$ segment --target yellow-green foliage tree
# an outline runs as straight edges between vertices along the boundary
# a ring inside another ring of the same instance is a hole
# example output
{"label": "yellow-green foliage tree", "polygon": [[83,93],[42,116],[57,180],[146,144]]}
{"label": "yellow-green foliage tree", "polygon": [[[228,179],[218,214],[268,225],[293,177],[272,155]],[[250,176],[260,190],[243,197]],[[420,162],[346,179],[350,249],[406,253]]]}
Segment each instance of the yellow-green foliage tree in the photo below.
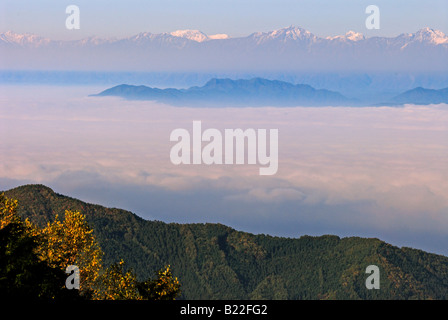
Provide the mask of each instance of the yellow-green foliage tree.
{"label": "yellow-green foliage tree", "polygon": [[169,265],[164,268],[160,269],[156,274],[156,279],[149,279],[146,281],[138,284],[138,289],[143,299],[150,300],[175,300],[180,294],[180,284],[177,278],[173,276],[172,272]]}
{"label": "yellow-green foliage tree", "polygon": [[124,261],[120,259],[120,262],[111,265],[98,277],[96,289],[94,293],[93,299],[100,300],[141,300],[142,298],[138,291],[136,286],[137,282],[135,273],[131,270],[126,271]]}
{"label": "yellow-green foliage tree", "polygon": [[125,270],[125,264],[123,260],[110,266],[98,279],[99,283],[93,299],[108,300],[175,300],[180,294],[180,284],[177,278],[173,276],[169,266],[161,269],[156,273],[155,279],[149,279],[143,282],[138,281],[135,273],[131,270]]}
{"label": "yellow-green foliage tree", "polygon": [[17,200],[9,199],[2,193],[1,195],[0,193],[0,229],[2,229],[11,223],[20,223],[21,221],[16,212],[17,206],[18,206],[18,202]]}
{"label": "yellow-green foliage tree", "polygon": [[102,257],[103,253],[93,234],[93,230],[88,225],[84,216],[80,212],[66,210],[64,220],[60,220],[57,214],[54,222],[48,222],[46,227],[37,231],[42,236],[44,240],[38,250],[41,259],[47,262],[49,266],[59,268],[64,271],[70,265],[76,265],[80,271],[80,294],[88,297],[93,294],[98,276],[102,266]]}
{"label": "yellow-green foliage tree", "polygon": [[[137,282],[135,273],[131,270],[125,271],[123,260],[104,269],[102,262],[103,253],[84,215],[79,212],[67,210],[62,221],[57,215],[53,222],[48,222],[44,228],[40,228],[27,220],[23,221],[17,214],[18,200],[7,199],[4,194],[0,194],[0,262],[0,291],[9,292],[15,292],[20,295],[31,290],[34,296],[49,298],[64,297],[77,297],[72,290],[64,289],[65,269],[72,264],[80,269],[80,288],[79,293],[82,297],[90,299],[121,300],[173,300],[180,295],[180,285],[178,279],[173,276],[169,266],[158,271],[156,279],[149,279],[143,282]],[[13,286],[19,286],[23,289],[17,290]]]}
{"label": "yellow-green foliage tree", "polygon": [[64,288],[65,273],[61,270],[50,266],[45,262],[41,260],[36,252],[39,248],[42,238],[34,233],[29,223],[22,220],[17,214],[17,201],[6,198],[4,194],[0,194],[0,300],[7,299],[23,299],[27,300],[42,299],[69,299],[78,298],[78,292],[70,291]]}

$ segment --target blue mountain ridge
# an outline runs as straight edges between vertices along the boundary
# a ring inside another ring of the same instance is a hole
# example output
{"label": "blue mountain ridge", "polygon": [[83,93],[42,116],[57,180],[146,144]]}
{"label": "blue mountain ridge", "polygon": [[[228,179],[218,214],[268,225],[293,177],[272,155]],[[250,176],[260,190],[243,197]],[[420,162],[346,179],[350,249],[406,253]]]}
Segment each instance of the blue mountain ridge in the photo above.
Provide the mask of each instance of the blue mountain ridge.
{"label": "blue mountain ridge", "polygon": [[419,87],[404,92],[382,103],[370,103],[349,98],[336,91],[324,89],[316,89],[306,84],[293,84],[288,82],[276,80],[269,80],[262,78],[255,78],[248,80],[241,79],[237,80],[212,78],[204,86],[195,86],[185,89],[167,88],[163,89],[141,85],[133,85],[123,84],[112,87],[92,96],[116,96],[131,100],[148,100],[175,105],[195,106],[199,107],[204,106],[275,106],[346,106],[375,105],[431,104],[448,103],[448,88],[436,90]]}
{"label": "blue mountain ridge", "polygon": [[261,78],[255,78],[248,80],[241,80],[221,79],[213,78],[207,82],[203,87],[196,86],[185,89],[176,89],[172,88],[162,89],[143,86],[128,85],[124,84],[113,87],[93,96],[117,96],[132,100],[151,100],[164,103],[189,105],[193,104],[199,106],[202,104],[217,106],[233,105],[240,106],[294,106],[298,105],[309,106],[332,106],[353,104],[354,100],[349,99],[341,94],[337,92],[324,89],[317,89],[305,84],[294,84],[287,82],[275,80],[269,80]]}
{"label": "blue mountain ridge", "polygon": [[431,104],[448,103],[448,88],[440,89],[439,90],[422,88],[423,87],[419,87],[409,90],[391,99],[391,102],[397,104],[417,104],[422,105]]}

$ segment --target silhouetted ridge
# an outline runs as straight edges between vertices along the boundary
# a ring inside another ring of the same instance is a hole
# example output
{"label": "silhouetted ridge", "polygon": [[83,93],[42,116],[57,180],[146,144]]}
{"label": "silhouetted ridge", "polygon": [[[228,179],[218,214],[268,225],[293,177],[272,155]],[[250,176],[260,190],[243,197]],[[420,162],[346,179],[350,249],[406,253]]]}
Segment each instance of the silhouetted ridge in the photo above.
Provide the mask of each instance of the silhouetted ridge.
{"label": "silhouetted ridge", "polygon": [[391,104],[415,104],[422,105],[431,104],[448,103],[448,88],[441,89],[437,90],[433,89],[428,89],[420,87],[415,88],[407,91],[391,99]]}
{"label": "silhouetted ridge", "polygon": [[[147,278],[154,271],[170,263],[175,275],[179,277],[182,287],[182,298],[191,299],[448,299],[448,257],[409,248],[397,248],[378,239],[353,237],[346,238],[330,235],[315,237],[286,238],[252,234],[235,230],[225,225],[212,223],[179,224],[145,220],[128,211],[90,204],[55,193],[50,188],[40,185],[26,185],[6,191],[7,197],[19,200],[18,214],[39,223],[53,219],[55,214],[63,214],[66,209],[82,211],[104,251],[106,264],[122,259],[135,270],[140,279]],[[373,264],[380,268],[380,290],[368,290],[365,285],[366,277],[366,267]]]}
{"label": "silhouetted ridge", "polygon": [[185,89],[176,89],[172,88],[164,89],[153,88],[145,86],[135,86],[123,84],[106,90],[94,96],[117,96],[132,100],[152,100],[164,103],[203,106],[298,106],[318,106],[345,105],[353,103],[353,102],[337,92],[323,89],[315,89],[309,85],[301,84],[292,84],[287,82],[275,80],[269,80],[261,78],[256,78],[248,80],[241,79],[237,80],[212,78],[203,87],[196,86]]}

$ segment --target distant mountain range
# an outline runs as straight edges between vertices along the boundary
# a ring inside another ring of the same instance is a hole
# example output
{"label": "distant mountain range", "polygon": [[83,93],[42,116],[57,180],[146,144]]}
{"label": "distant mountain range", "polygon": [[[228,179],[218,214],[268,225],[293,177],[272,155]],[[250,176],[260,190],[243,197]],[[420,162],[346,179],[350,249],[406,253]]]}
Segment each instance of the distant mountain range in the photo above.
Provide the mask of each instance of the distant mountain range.
{"label": "distant mountain range", "polygon": [[[194,106],[199,107],[204,106],[208,107],[213,106],[348,106],[365,105],[365,101],[361,102],[353,99],[349,99],[337,92],[323,89],[317,89],[305,84],[292,84],[288,82],[258,78],[248,80],[214,79],[209,80],[204,86],[197,86],[186,89],[177,89],[171,88],[165,89],[153,88],[141,85],[139,86],[123,84],[105,90],[91,96],[116,96],[131,100],[150,100],[175,105]],[[379,105],[428,104],[448,103],[448,88],[439,90],[425,89],[420,87],[405,92]]]}
{"label": "distant mountain range", "polygon": [[212,79],[203,86],[199,87],[195,86],[187,89],[161,89],[144,86],[119,85],[104,91],[94,96],[119,96],[127,99],[136,100],[152,100],[165,103],[200,106],[292,106],[301,105],[310,106],[343,105],[352,104],[351,100],[336,92],[322,89],[318,90],[308,85],[302,84],[292,84],[287,82],[270,80],[259,78],[248,80]]}
{"label": "distant mountain range", "polygon": [[440,31],[429,28],[425,28],[413,33],[407,33],[392,37],[366,37],[359,32],[349,31],[344,35],[329,37],[319,37],[307,30],[299,27],[292,26],[268,32],[257,32],[245,37],[232,38],[225,34],[207,35],[197,30],[180,30],[169,33],[154,34],[146,32],[122,39],[105,39],[94,37],[73,41],[52,40],[30,34],[18,34],[11,31],[0,33],[1,69],[80,70],[198,71],[236,71],[262,70],[267,71],[308,71],[312,70],[379,71],[403,70],[410,71],[435,71],[448,70],[448,37]]}
{"label": "distant mountain range", "polygon": [[226,34],[217,34],[209,36],[198,30],[179,30],[169,33],[154,34],[149,32],[143,32],[133,36],[121,39],[92,37],[79,40],[66,41],[60,40],[53,40],[29,33],[23,34],[18,34],[12,31],[0,33],[0,44],[5,45],[5,44],[30,47],[40,47],[54,45],[68,45],[72,47],[81,46],[92,46],[108,44],[135,43],[142,45],[154,42],[161,44],[169,44],[177,46],[184,46],[192,42],[200,43],[215,40],[223,40],[252,42],[259,45],[263,44],[267,44],[273,41],[288,43],[293,43],[306,42],[309,44],[350,43],[363,42],[381,44],[389,46],[398,46],[402,49],[412,44],[439,45],[448,45],[448,37],[443,32],[426,27],[414,33],[408,33],[402,34],[396,37],[376,37],[366,38],[363,34],[353,31],[349,31],[344,35],[322,38],[315,35],[309,31],[300,27],[292,26],[268,32],[256,32],[246,37],[231,38]]}
{"label": "distant mountain range", "polygon": [[[128,211],[103,207],[58,194],[44,185],[26,185],[6,191],[7,197],[18,200],[18,214],[42,226],[54,219],[55,215],[63,216],[65,210],[79,211],[84,214],[105,254],[104,261],[106,265],[123,259],[142,279],[152,276],[154,271],[170,263],[174,274],[179,278],[183,299],[389,299],[448,299],[448,257],[409,248],[397,248],[378,239],[353,237],[341,238],[331,235],[316,237],[303,235],[299,238],[286,238],[252,234],[235,230],[221,224],[179,224],[145,220]],[[366,268],[370,265],[378,266],[380,273],[380,290],[370,290],[366,288]]]}
{"label": "distant mountain range", "polygon": [[448,88],[438,90],[430,89],[426,89],[421,87],[417,87],[417,88],[407,91],[391,99],[389,103],[400,104],[418,104],[422,105],[431,104],[448,103]]}

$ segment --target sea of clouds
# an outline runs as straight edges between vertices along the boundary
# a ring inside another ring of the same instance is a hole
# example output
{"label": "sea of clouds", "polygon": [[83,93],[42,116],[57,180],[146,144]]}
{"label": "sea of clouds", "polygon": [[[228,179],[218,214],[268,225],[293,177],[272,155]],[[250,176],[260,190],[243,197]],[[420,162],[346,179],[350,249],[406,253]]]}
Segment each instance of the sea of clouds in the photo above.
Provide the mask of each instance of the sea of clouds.
{"label": "sea of clouds", "polygon": [[[142,217],[170,222],[219,222],[243,231],[293,237],[327,234],[346,236],[376,237],[400,246],[404,245],[448,255],[448,105],[390,107],[250,108],[198,108],[174,107],[146,101],[128,101],[117,98],[88,97],[106,88],[74,86],[0,86],[0,191],[28,183],[43,183],[59,193],[78,198],[84,201],[130,210]],[[276,176],[262,176],[258,174],[259,165],[175,165],[170,162],[170,149],[175,143],[169,141],[170,133],[177,128],[192,130],[192,120],[201,120],[203,129],[279,129],[279,167]]]}

